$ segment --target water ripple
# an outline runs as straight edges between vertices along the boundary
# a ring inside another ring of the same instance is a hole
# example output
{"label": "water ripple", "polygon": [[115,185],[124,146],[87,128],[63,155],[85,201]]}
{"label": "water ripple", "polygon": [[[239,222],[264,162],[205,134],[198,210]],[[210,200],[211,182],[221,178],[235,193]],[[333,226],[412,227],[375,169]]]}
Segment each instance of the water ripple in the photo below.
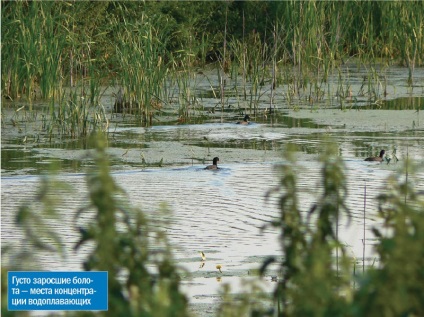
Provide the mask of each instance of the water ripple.
{"label": "water ripple", "polygon": [[[197,259],[200,250],[222,263],[230,262],[236,266],[245,262],[249,257],[274,254],[281,254],[279,240],[281,230],[271,227],[261,230],[264,226],[279,217],[279,194],[273,194],[266,200],[264,195],[279,183],[280,173],[272,164],[260,163],[229,164],[217,171],[204,170],[201,166],[173,169],[145,170],[116,172],[112,174],[117,183],[125,190],[132,205],[144,211],[152,221],[152,226],[161,230],[165,230],[175,250],[176,258],[182,260],[193,258]],[[349,225],[346,217],[341,217],[338,232],[357,257],[362,255],[364,200],[365,184],[367,189],[366,212],[366,231],[367,239],[372,237],[370,230],[372,226],[378,223],[376,195],[385,189],[385,179],[393,172],[378,165],[370,165],[360,161],[346,161],[347,186],[348,190],[347,205],[352,215],[352,220]],[[72,186],[73,190],[61,193],[63,201],[58,207],[62,218],[60,222],[70,224],[62,228],[60,232],[65,240],[67,258],[61,261],[45,254],[40,254],[41,262],[51,262],[60,269],[80,269],[80,264],[91,249],[86,247],[82,253],[76,254],[72,249],[78,238],[74,222],[75,211],[87,204],[87,193],[84,174],[61,174],[56,178]],[[19,205],[31,203],[35,194],[39,177],[2,177],[2,245],[11,244],[18,239],[22,239],[22,234],[13,223]],[[319,163],[311,160],[298,163],[296,170],[298,181],[300,207],[306,213],[316,201],[323,189],[320,179],[321,167]],[[88,212],[79,220],[79,224],[90,221],[93,213]],[[172,214],[162,212],[159,206],[164,201]],[[2,259],[2,263],[9,261],[7,257]],[[367,255],[373,254],[370,247]]]}

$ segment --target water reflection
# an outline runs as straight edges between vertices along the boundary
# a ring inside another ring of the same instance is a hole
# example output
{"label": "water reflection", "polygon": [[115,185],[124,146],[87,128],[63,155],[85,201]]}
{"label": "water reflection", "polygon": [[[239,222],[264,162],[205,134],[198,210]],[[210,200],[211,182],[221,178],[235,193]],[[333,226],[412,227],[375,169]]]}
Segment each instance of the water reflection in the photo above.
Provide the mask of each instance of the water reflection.
{"label": "water reflection", "polygon": [[424,110],[424,97],[416,96],[409,97],[404,97],[393,99],[388,100],[384,100],[380,103],[375,104],[375,103],[366,106],[361,108],[371,109],[375,109],[398,110]]}

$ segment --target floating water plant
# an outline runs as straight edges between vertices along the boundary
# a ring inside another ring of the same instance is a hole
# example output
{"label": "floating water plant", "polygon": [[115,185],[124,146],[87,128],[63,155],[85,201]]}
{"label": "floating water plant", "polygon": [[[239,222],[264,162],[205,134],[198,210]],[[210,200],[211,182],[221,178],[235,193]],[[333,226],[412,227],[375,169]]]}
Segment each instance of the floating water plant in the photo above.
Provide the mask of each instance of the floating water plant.
{"label": "floating water plant", "polygon": [[222,273],[222,269],[221,271],[222,265],[218,264],[217,266],[216,264],[216,269],[221,273]]}

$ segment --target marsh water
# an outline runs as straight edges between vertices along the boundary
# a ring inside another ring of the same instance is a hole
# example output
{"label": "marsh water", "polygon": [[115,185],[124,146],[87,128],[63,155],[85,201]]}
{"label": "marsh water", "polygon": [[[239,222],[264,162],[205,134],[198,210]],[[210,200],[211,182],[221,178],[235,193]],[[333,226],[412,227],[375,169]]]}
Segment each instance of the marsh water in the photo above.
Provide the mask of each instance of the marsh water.
{"label": "marsh water", "polygon": [[[257,112],[239,106],[233,111],[212,112],[217,102],[211,95],[211,86],[200,80],[193,89],[199,96],[202,105],[188,123],[180,124],[172,111],[161,117],[150,127],[143,127],[129,116],[110,114],[108,153],[110,157],[113,179],[127,192],[130,203],[144,211],[156,226],[168,234],[176,261],[185,271],[183,283],[191,303],[212,303],[217,299],[221,284],[230,283],[233,292],[241,292],[241,280],[250,278],[268,256],[275,255],[281,258],[280,231],[266,225],[279,216],[278,193],[265,197],[279,182],[281,176],[278,165],[286,163],[282,154],[287,144],[298,144],[298,150],[295,154],[301,205],[306,212],[318,198],[322,187],[319,156],[327,142],[336,142],[345,165],[348,187],[347,205],[352,215],[351,222],[345,216],[340,219],[338,233],[360,266],[378,262],[372,247],[374,240],[370,228],[382,225],[377,216],[377,195],[385,190],[389,176],[399,172],[399,181],[403,180],[405,172],[402,168],[407,157],[420,168],[410,179],[418,190],[424,190],[424,70],[416,70],[417,83],[412,89],[406,85],[407,69],[395,68],[388,72],[388,95],[380,102],[374,104],[354,94],[360,90],[363,73],[349,73],[354,98],[342,105],[335,97],[312,106],[302,98],[288,101],[283,92],[276,96],[277,112],[266,114],[270,102],[265,92]],[[23,104],[9,103],[2,106],[1,246],[10,245],[10,250],[2,255],[2,265],[16,266],[26,264],[25,268],[57,270],[81,270],[81,264],[90,250],[72,251],[78,237],[74,221],[75,212],[88,202],[85,174],[93,165],[86,142],[67,138],[56,138],[50,141],[36,128],[37,120],[26,123],[25,116],[32,117],[30,112],[17,111]],[[46,220],[56,227],[65,243],[64,257],[41,252],[35,254],[32,263],[16,263],[16,254],[28,247],[19,228],[13,223],[19,205],[33,203],[41,179],[52,163],[59,169],[56,179],[70,187],[56,190],[62,201],[57,207],[60,212],[60,220]],[[364,162],[364,157],[377,155],[384,148],[392,160],[381,163]],[[273,267],[263,279],[264,287],[272,291],[274,284],[272,277],[279,274]],[[111,88],[102,98],[105,108],[111,109],[114,101]],[[220,159],[220,169],[215,171],[203,170],[217,155]],[[246,126],[235,124],[246,111],[251,114],[252,123]],[[236,104],[240,102],[237,96],[227,98],[228,104]],[[206,253],[206,262],[201,262],[199,251]],[[166,203],[169,213],[163,212],[161,203]],[[217,271],[216,264],[222,265],[222,274]],[[18,126],[11,122],[11,118],[19,122]],[[92,215],[86,214],[87,222]]]}

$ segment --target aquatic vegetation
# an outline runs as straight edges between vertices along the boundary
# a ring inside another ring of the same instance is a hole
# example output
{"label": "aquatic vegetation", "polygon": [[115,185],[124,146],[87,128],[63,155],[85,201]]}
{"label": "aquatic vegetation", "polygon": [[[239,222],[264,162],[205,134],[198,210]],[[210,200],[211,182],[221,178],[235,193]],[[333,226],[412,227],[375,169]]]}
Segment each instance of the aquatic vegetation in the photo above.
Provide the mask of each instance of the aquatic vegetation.
{"label": "aquatic vegetation", "polygon": [[[172,3],[148,2],[95,2],[5,2],[2,11],[2,85],[3,97],[14,100],[25,98],[31,106],[35,99],[49,100],[50,108],[45,115],[55,122],[58,107],[64,108],[68,102],[62,92],[69,87],[80,86],[80,97],[90,96],[89,107],[102,117],[102,112],[97,109],[102,85],[115,87],[117,92],[122,89],[115,111],[132,113],[142,125],[151,125],[154,119],[161,115],[164,107],[176,108],[182,122],[203,108],[192,84],[197,72],[195,68],[208,62],[218,61],[218,78],[220,93],[213,92],[220,101],[222,113],[228,104],[226,74],[234,81],[239,110],[257,115],[264,97],[269,99],[270,108],[276,109],[275,98],[281,95],[291,107],[307,99],[311,107],[315,107],[326,95],[330,103],[335,94],[343,98],[351,98],[351,83],[341,78],[336,92],[326,85],[333,72],[353,59],[358,67],[365,67],[369,73],[359,94],[367,95],[369,103],[379,103],[387,94],[385,67],[377,69],[377,62],[388,66],[399,63],[408,68],[408,84],[414,89],[414,69],[422,64],[423,38],[423,3],[419,1],[399,2],[338,2],[294,1],[249,3],[228,3],[222,8],[217,4],[198,2],[186,9]],[[61,120],[60,134],[77,136],[96,129],[96,124],[87,125],[87,120]],[[340,108],[345,109],[344,99],[340,100]]]}
{"label": "aquatic vegetation", "polygon": [[221,273],[222,273],[222,269],[221,271],[222,265],[218,264],[217,266],[216,264],[216,269]]}
{"label": "aquatic vegetation", "polygon": [[[218,61],[216,69],[219,84],[209,81],[212,94],[218,103],[209,112],[221,111],[221,119],[234,90],[238,112],[269,115],[277,109],[276,98],[284,99],[284,106],[296,111],[306,104],[312,111],[321,106],[325,97],[329,105],[343,110],[360,104],[381,108],[387,93],[387,77],[390,65],[399,64],[408,69],[407,84],[415,90],[414,70],[423,64],[423,2],[328,2],[306,1],[226,3],[225,12],[214,4],[199,2],[181,9],[175,4],[158,2],[39,2],[21,1],[2,3],[2,98],[26,101],[28,105],[17,105],[10,120],[2,120],[2,125],[25,132],[27,123],[40,119],[40,135],[19,135],[19,142],[24,144],[33,138],[37,144],[41,135],[78,138],[85,138],[95,131],[107,132],[110,124],[109,105],[101,102],[104,90],[111,86],[116,88],[117,101],[114,112],[123,112],[122,121],[134,120],[141,125],[151,125],[166,109],[177,115],[180,124],[206,110],[197,94],[197,66]],[[410,166],[406,165],[406,181],[390,179],[388,192],[380,196],[380,213],[391,235],[375,230],[380,265],[364,269],[364,277],[357,277],[357,260],[349,257],[337,234],[337,223],[341,212],[345,212],[346,187],[342,165],[333,148],[324,155],[322,173],[323,191],[317,198],[317,203],[306,210],[301,204],[289,153],[277,192],[281,193],[281,216],[273,225],[281,230],[281,245],[284,253],[274,297],[279,315],[387,315],[423,315],[422,251],[418,248],[423,244],[422,198],[408,182]],[[128,206],[109,174],[103,140],[96,155],[97,169],[87,178],[91,203],[79,213],[94,212],[96,218],[87,226],[78,224],[81,240],[76,249],[88,242],[96,246],[85,264],[86,269],[102,269],[111,271],[111,315],[139,315],[154,312],[159,315],[186,314],[186,300],[179,290],[179,275],[165,234],[152,228],[141,212]],[[60,237],[30,210],[39,208],[49,211],[54,205],[47,193],[52,188],[43,183],[34,203],[21,207],[17,223],[24,229],[27,241],[36,247],[60,254]],[[258,299],[270,298],[266,292],[253,286],[241,302],[231,306],[230,296],[220,312],[222,316],[246,314],[263,315],[273,312],[254,302]],[[348,70],[355,68],[365,70],[357,92]],[[155,233],[163,250],[151,254],[147,234]],[[163,159],[148,163],[142,155],[142,166],[163,166]],[[265,262],[260,270],[262,274],[277,261],[275,257]],[[145,268],[153,262],[159,273],[154,275]],[[42,232],[32,232],[30,222],[37,223]],[[404,106],[418,111],[421,102],[416,98],[417,104]],[[42,99],[48,107],[41,109],[34,101]],[[193,14],[193,7],[205,13],[201,18]],[[209,149],[214,143],[204,136],[205,146]],[[2,300],[2,315],[16,315],[6,311]],[[413,129],[419,126],[419,120],[411,120]],[[31,257],[31,250],[23,249],[27,257]],[[261,108],[269,101],[269,108]]]}
{"label": "aquatic vegetation", "polygon": [[119,23],[116,16],[113,26],[116,34],[117,85],[123,88],[123,96],[124,102],[128,104],[128,109],[117,109],[121,112],[124,111],[136,113],[142,119],[144,123],[148,125],[152,123],[152,119],[156,112],[160,110],[160,103],[164,101],[163,89],[168,71],[169,55],[166,51],[166,47],[168,38],[167,34],[166,21],[153,21],[143,14],[140,21],[125,23],[125,27],[121,30],[117,30]]}
{"label": "aquatic vegetation", "polygon": [[[9,265],[13,265],[15,269],[24,270],[28,264],[39,266],[33,257],[33,253],[37,251],[42,251],[52,255],[64,256],[63,236],[53,228],[58,226],[61,222],[61,217],[56,208],[62,203],[62,198],[61,194],[72,189],[64,183],[54,178],[55,168],[53,165],[50,172],[42,176],[38,185],[37,191],[33,200],[24,202],[16,213],[15,222],[23,230],[23,238],[20,242],[20,247],[15,254],[8,254],[11,256]],[[9,246],[6,245],[2,251],[8,251]]]}
{"label": "aquatic vegetation", "polygon": [[[374,230],[374,235],[379,239],[376,248],[380,261],[379,267],[369,268],[366,273],[359,281],[359,289],[354,293],[352,308],[356,310],[358,316],[365,314],[390,316],[414,314],[419,315],[424,313],[422,268],[424,253],[420,246],[424,240],[422,233],[424,222],[423,214],[424,206],[424,198],[414,190],[412,182],[408,181],[408,176],[400,174],[389,178],[388,183],[388,190],[379,196],[379,214],[384,222],[384,231],[376,228]],[[409,164],[405,163],[407,174]]]}

